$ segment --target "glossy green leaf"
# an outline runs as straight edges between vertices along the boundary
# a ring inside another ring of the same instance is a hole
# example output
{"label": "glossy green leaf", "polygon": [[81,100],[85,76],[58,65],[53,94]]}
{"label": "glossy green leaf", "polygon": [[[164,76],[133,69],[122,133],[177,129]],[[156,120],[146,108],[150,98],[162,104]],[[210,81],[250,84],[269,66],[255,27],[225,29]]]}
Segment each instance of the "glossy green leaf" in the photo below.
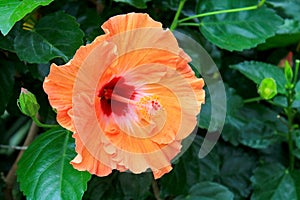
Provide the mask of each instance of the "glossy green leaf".
{"label": "glossy green leaf", "polygon": [[62,58],[66,62],[73,56],[75,52],[83,42],[83,33],[75,19],[75,18],[69,15],[62,12],[57,12],[46,16],[39,21],[33,31],[22,31],[15,39],[15,44],[14,46],[17,54],[21,60],[31,63],[46,63],[54,58]]}
{"label": "glossy green leaf", "polygon": [[[200,30],[205,37],[211,42],[221,48],[231,51],[235,50],[237,51],[241,51],[245,49],[249,49],[255,47],[259,44],[264,43],[268,37],[274,36],[278,28],[283,22],[281,18],[272,10],[264,6],[262,8],[255,10],[232,13],[222,14],[206,17],[201,21],[200,26]],[[263,19],[269,19],[267,20],[261,20]]]}
{"label": "glossy green leaf", "polygon": [[[230,142],[234,145],[242,144],[248,146],[252,148],[259,149],[266,148],[271,145],[279,141],[283,138],[276,133],[280,132],[283,133],[287,131],[286,126],[276,117],[280,114],[264,106],[256,104],[245,106],[233,115],[229,115],[225,126],[223,131],[222,136],[225,140]],[[281,120],[285,121],[284,119]]]}
{"label": "glossy green leaf", "polygon": [[258,1],[254,0],[245,0],[241,1],[229,0],[213,0],[215,1],[207,0],[201,0],[200,2],[199,0],[196,9],[197,11],[201,13],[214,11],[219,10],[233,9],[256,5]]}
{"label": "glossy green leaf", "polygon": [[241,144],[257,149],[265,148],[278,141],[280,141],[280,138],[277,134],[277,132],[282,132],[286,131],[285,127],[276,116],[279,114],[269,109],[264,107],[260,105],[243,105],[243,99],[231,88],[227,88],[227,113],[225,125],[221,136],[224,140],[229,142],[235,146]]}
{"label": "glossy green leaf", "polygon": [[289,0],[285,1],[279,0],[268,0],[268,3],[272,4],[275,7],[281,10],[287,15],[290,17],[295,19],[299,21],[300,23],[300,15],[299,17],[300,9],[300,5],[298,0]]}
{"label": "glossy green leaf", "polygon": [[229,141],[234,145],[238,145],[239,141],[239,136],[238,138],[239,130],[238,132],[239,128],[240,127],[245,125],[243,121],[240,118],[239,110],[241,109],[243,105],[243,101],[241,97],[240,96],[236,94],[235,90],[232,88],[226,87],[226,92],[227,106],[226,119],[224,127],[222,136],[225,141]]}
{"label": "glossy green leaf", "polygon": [[74,140],[70,132],[60,128],[61,129],[52,129],[44,133],[35,140],[24,153],[18,164],[17,176],[20,183],[20,187],[28,199],[40,199],[47,200],[60,199],[67,200],[80,199],[87,188],[87,183],[91,176],[88,172],[81,172],[73,168],[70,162],[76,155],[75,151]]}
{"label": "glossy green leaf", "polygon": [[0,5],[1,14],[0,17],[0,30],[4,36],[8,33],[15,23],[21,19],[27,14],[31,12],[36,8],[39,6],[43,6],[47,5],[53,1],[54,0],[21,0],[23,1],[17,0],[1,0]]}
{"label": "glossy green leaf", "polygon": [[257,84],[260,84],[263,79],[266,78],[272,78],[276,81],[278,93],[283,94],[285,94],[285,85],[286,81],[285,80],[285,76],[283,70],[276,66],[271,65],[266,63],[251,61],[250,62],[246,61],[235,65],[231,65],[230,67],[237,70]]}
{"label": "glossy green leaf", "polygon": [[221,135],[224,140],[227,141],[236,146],[239,144],[243,144],[252,148],[260,149],[265,148],[274,143],[280,141],[281,137],[275,133],[280,132],[286,132],[286,128],[276,116],[279,114],[266,107],[257,104],[251,105],[247,104],[245,106],[241,97],[231,88],[227,88],[227,113],[225,125],[223,131]]}
{"label": "glossy green leaf", "polygon": [[264,50],[276,47],[283,47],[298,43],[300,39],[300,22],[293,19],[285,19],[283,25],[279,26],[275,36],[272,37],[267,39],[266,43],[260,44],[258,47],[259,50]]}
{"label": "glossy green leaf", "polygon": [[129,4],[135,7],[140,9],[144,9],[148,7],[147,6],[146,3],[152,0],[113,0],[116,2],[121,2]]}
{"label": "glossy green leaf", "polygon": [[217,183],[211,182],[201,182],[191,187],[188,195],[184,197],[183,196],[175,198],[175,200],[195,200],[199,199],[204,200],[232,200],[235,198],[234,197],[233,193],[224,186]]}
{"label": "glossy green leaf", "polygon": [[251,200],[263,200],[270,199],[274,200],[297,199],[297,193],[294,180],[288,170],[281,165],[277,163],[271,163],[258,168],[254,171],[254,175],[251,179],[254,189],[253,195],[251,196]]}
{"label": "glossy green leaf", "polygon": [[14,75],[15,71],[13,66],[11,62],[7,62],[3,60],[2,60],[0,64],[0,115],[2,115],[9,100],[13,90],[14,79]]}
{"label": "glossy green leaf", "polygon": [[252,188],[250,180],[252,173],[256,166],[257,158],[241,148],[235,148],[231,146],[225,145],[218,145],[216,150],[219,156],[219,160],[222,161],[220,167],[220,173],[215,178],[215,180],[219,180],[221,184],[227,187],[230,191],[234,192],[236,199],[245,199],[251,194]]}

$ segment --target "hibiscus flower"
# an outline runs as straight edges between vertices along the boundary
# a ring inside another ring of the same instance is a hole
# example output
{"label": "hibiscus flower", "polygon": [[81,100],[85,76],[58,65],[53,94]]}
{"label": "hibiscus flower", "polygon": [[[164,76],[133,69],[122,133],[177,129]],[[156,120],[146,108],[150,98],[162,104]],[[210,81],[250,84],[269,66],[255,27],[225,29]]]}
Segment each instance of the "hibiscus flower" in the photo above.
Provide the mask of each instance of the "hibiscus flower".
{"label": "hibiscus flower", "polygon": [[196,117],[199,113],[205,94],[203,89],[204,83],[202,79],[196,78],[194,73],[188,64],[192,60],[178,45],[176,39],[168,29],[163,29],[161,23],[155,21],[146,14],[131,13],[124,15],[119,15],[111,18],[102,25],[105,34],[98,37],[90,44],[79,48],[73,58],[67,64],[60,66],[52,63],[49,75],[45,79],[43,87],[48,96],[51,106],[57,110],[57,120],[60,125],[72,132],[75,139],[77,156],[71,162],[74,168],[82,171],[86,170],[93,174],[100,176],[105,176],[111,173],[113,169],[138,173],[151,169],[156,179],[172,170],[171,161],[180,151],[182,140],[188,136],[195,128],[197,121]]}

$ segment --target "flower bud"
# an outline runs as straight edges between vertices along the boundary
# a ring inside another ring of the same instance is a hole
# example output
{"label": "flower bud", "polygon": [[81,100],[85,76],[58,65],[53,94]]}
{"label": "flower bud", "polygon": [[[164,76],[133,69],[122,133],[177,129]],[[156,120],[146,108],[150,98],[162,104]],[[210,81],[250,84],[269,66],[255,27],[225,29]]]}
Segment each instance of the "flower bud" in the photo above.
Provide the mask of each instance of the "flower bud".
{"label": "flower bud", "polygon": [[40,106],[37,102],[35,95],[30,92],[26,89],[25,88],[21,88],[21,92],[19,98],[17,102],[19,108],[22,113],[30,117],[35,117],[40,107]]}
{"label": "flower bud", "polygon": [[292,68],[286,60],[284,71],[285,77],[285,78],[287,82],[287,83],[289,86],[292,82],[293,76],[293,72]]}
{"label": "flower bud", "polygon": [[261,82],[258,89],[258,92],[263,99],[268,100],[273,98],[277,93],[277,86],[276,81],[272,78],[266,78],[261,81]]}

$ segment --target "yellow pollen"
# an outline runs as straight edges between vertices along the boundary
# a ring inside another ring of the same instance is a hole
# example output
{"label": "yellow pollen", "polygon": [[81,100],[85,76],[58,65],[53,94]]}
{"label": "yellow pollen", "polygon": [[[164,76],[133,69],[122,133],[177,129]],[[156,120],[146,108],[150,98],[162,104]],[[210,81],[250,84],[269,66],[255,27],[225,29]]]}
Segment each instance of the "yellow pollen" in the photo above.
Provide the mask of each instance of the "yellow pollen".
{"label": "yellow pollen", "polygon": [[161,105],[159,97],[155,95],[151,95],[153,96],[145,96],[142,98],[140,100],[136,105],[138,111],[140,112],[144,119],[148,120],[148,121],[150,120],[152,116],[156,115],[157,113],[163,109],[162,105]]}

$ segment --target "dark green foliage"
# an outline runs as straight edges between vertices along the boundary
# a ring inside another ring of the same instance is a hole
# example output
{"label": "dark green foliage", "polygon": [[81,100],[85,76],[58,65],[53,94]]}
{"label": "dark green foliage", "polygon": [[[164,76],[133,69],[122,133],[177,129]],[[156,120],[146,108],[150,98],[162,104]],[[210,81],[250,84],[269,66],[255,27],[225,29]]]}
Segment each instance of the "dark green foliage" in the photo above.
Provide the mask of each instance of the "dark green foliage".
{"label": "dark green foliage", "polygon": [[[92,176],[88,173],[75,170],[69,163],[76,156],[74,140],[71,133],[61,128],[46,130],[41,128],[38,136],[24,153],[18,164],[17,181],[13,188],[13,194],[16,199],[21,199],[23,194],[28,199],[77,199],[92,200],[109,199],[146,200],[157,199],[194,200],[241,200],[245,199],[258,200],[300,200],[300,82],[296,59],[300,59],[300,5],[298,0],[267,0],[260,8],[256,7],[258,0],[104,0],[1,0],[0,6],[0,172],[6,176],[18,154],[19,150],[5,146],[21,146],[30,127],[31,121],[19,112],[16,102],[22,86],[35,94],[40,108],[39,113],[44,123],[55,124],[55,115],[42,88],[43,81],[49,72],[51,63],[59,65],[67,63],[81,45],[90,43],[98,36],[102,34],[101,25],[112,16],[133,12],[147,13],[154,19],[161,22],[165,28],[170,27],[181,2],[186,2],[179,15],[175,30],[186,35],[202,45],[216,63],[221,76],[209,70],[210,64],[202,50],[183,39],[175,32],[180,45],[193,60],[191,66],[198,77],[206,77],[206,101],[198,117],[198,130],[194,138],[186,138],[185,143],[192,142],[182,155],[172,162],[173,170],[154,182],[151,172],[139,174],[115,172],[105,177]],[[211,115],[213,108],[226,111],[224,126],[221,135],[212,151],[205,157],[200,159],[199,153],[206,135],[210,136],[207,130],[210,126],[212,119],[219,123],[220,117]],[[215,105],[212,99],[213,91],[221,88],[210,87],[210,81],[215,79],[224,81],[226,96],[226,106]],[[212,15],[211,12],[250,7],[244,11],[223,13]],[[268,90],[270,85],[274,86],[273,79],[276,84],[277,92]],[[0,200],[6,195],[0,190]],[[284,71],[282,64],[290,63]],[[0,186],[6,188],[6,183],[1,181]]]}

